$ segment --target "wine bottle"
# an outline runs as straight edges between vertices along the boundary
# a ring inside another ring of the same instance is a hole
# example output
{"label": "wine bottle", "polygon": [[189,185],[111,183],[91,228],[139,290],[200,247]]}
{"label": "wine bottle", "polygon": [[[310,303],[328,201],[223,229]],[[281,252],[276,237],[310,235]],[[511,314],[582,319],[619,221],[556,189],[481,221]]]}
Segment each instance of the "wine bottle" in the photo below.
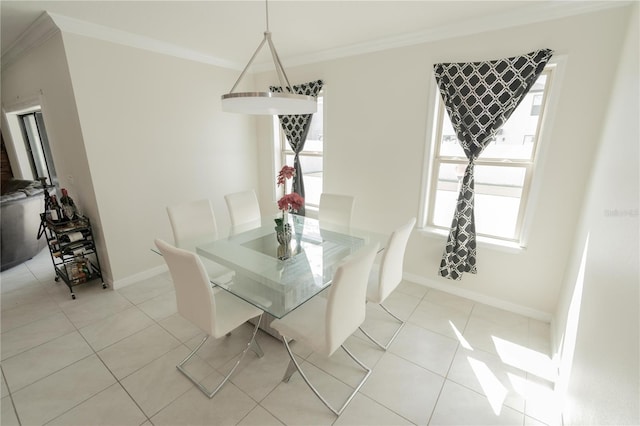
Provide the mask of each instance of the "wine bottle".
{"label": "wine bottle", "polygon": [[64,243],[68,243],[85,240],[89,239],[91,234],[90,230],[86,229],[81,230],[67,233],[63,234],[58,237],[60,241]]}
{"label": "wine bottle", "polygon": [[57,222],[57,215],[54,214],[56,213],[52,213],[52,209],[50,196],[49,195],[46,199],[45,206],[45,217],[47,221],[53,222],[54,220],[54,215],[56,216],[55,219]]}
{"label": "wine bottle", "polygon": [[52,222],[56,223],[62,221],[63,219],[62,212],[59,204],[58,203],[56,195],[51,195],[49,199],[50,201],[50,207],[49,205],[51,217]]}
{"label": "wine bottle", "polygon": [[60,201],[62,206],[62,210],[64,215],[67,219],[72,220],[77,218],[77,209],[73,200],[68,194],[68,191],[64,188],[61,189],[62,195]]}

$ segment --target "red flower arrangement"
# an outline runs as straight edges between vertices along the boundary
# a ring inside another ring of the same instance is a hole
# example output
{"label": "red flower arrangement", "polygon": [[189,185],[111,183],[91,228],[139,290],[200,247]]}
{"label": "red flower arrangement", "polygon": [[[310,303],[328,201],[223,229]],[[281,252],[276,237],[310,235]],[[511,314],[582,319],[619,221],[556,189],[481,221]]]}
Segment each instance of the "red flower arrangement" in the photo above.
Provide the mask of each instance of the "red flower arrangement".
{"label": "red flower arrangement", "polygon": [[286,181],[286,179],[293,178],[295,175],[295,169],[292,167],[286,165],[282,167],[282,168],[278,174],[277,181],[277,185],[284,185]]}
{"label": "red flower arrangement", "polygon": [[285,212],[293,211],[296,212],[304,206],[304,199],[298,194],[294,192],[286,194],[286,180],[295,177],[295,168],[285,165],[282,168],[278,174],[277,179],[277,185],[281,185],[285,186],[285,194],[277,201],[278,209],[282,211],[282,218],[275,218],[276,226],[276,230],[284,230],[284,216]]}
{"label": "red flower arrangement", "polygon": [[292,210],[293,211],[298,211],[303,207],[304,203],[304,199],[297,193],[293,192],[294,193],[287,194],[280,198],[277,203],[279,209],[283,211],[283,212]]}

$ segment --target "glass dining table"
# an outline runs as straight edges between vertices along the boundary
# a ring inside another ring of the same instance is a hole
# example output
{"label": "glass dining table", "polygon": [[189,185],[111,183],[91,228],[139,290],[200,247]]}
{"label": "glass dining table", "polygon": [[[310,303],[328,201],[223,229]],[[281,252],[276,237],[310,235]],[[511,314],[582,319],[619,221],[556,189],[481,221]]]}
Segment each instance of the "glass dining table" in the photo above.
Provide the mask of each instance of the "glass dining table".
{"label": "glass dining table", "polygon": [[298,307],[330,286],[335,271],[343,259],[369,243],[379,243],[382,251],[387,241],[387,235],[354,228],[322,227],[317,219],[289,214],[288,219],[292,229],[292,236],[290,246],[290,257],[284,260],[279,260],[278,243],[275,233],[275,223],[271,217],[233,229],[227,238],[196,244],[195,249],[198,255],[235,271],[232,277],[212,283],[258,307],[273,317],[280,318]]}

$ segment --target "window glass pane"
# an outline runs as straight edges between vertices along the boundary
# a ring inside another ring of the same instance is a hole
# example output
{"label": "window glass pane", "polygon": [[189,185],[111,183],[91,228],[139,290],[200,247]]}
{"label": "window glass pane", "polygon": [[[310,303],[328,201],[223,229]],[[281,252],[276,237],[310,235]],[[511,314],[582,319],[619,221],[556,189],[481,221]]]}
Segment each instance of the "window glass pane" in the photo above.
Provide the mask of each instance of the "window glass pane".
{"label": "window glass pane", "polygon": [[475,165],[475,210],[476,230],[478,234],[490,235],[505,238],[514,238],[526,171],[525,167],[504,167]]}
{"label": "window glass pane", "polygon": [[[534,136],[531,140],[535,139],[538,126],[540,107],[542,99],[542,92],[545,87],[547,78],[546,74],[541,74],[536,82],[528,93],[504,125],[498,131],[494,139],[484,150],[479,158],[493,158],[527,160],[532,159],[534,151],[534,143],[525,143],[525,136]],[[539,103],[536,109],[536,102],[540,102]]]}
{"label": "window glass pane", "polygon": [[533,96],[532,104],[531,115],[539,115],[541,108],[542,103],[542,99],[543,97],[541,93],[538,93]]}
{"label": "window glass pane", "polygon": [[[498,131],[493,141],[485,148],[480,157],[485,159],[492,158],[527,160],[531,159],[534,151],[534,144],[525,142],[526,140],[533,141],[538,127],[539,116],[542,100],[542,93],[545,87],[547,78],[546,74],[541,74],[532,88],[504,125]],[[443,124],[440,151],[441,156],[465,158],[464,152],[458,141],[446,109],[443,114]]]}
{"label": "window glass pane", "polygon": [[[317,101],[318,105],[317,112],[313,114],[303,151],[299,155],[305,188],[305,202],[307,207],[317,208],[319,204],[320,194],[322,193],[323,173],[323,147],[324,143],[323,126],[323,96],[318,96]],[[279,120],[276,118],[273,122],[279,136],[279,155],[282,163],[293,167],[293,161],[294,155],[290,145],[280,127]],[[288,179],[286,189],[287,193],[291,192],[291,185],[292,181]],[[279,188],[275,193],[280,193]]]}
{"label": "window glass pane", "polygon": [[35,112],[27,115],[22,116],[22,124],[27,137],[26,144],[27,152],[30,153],[32,162],[32,172],[34,173],[34,177],[47,177],[51,180],[48,170],[45,158],[38,128],[36,123]]}
{"label": "window glass pane", "polygon": [[317,112],[313,115],[309,130],[303,151],[312,152],[323,152],[323,97],[318,97],[317,105]]}
{"label": "window glass pane", "polygon": [[458,140],[448,115],[447,110],[443,111],[442,136],[440,147],[440,156],[452,157],[467,158]]}
{"label": "window glass pane", "polygon": [[437,185],[433,215],[433,225],[450,228],[459,192],[459,186],[465,171],[466,164],[456,164],[444,163],[439,166]]}
{"label": "window glass pane", "polygon": [[307,140],[304,147],[303,152],[322,152],[323,148],[322,140],[315,140],[307,139]]}
{"label": "window glass pane", "polygon": [[[474,211],[477,233],[504,238],[514,238],[526,171],[525,167],[505,167],[476,165],[474,169],[475,187]],[[459,193],[460,183],[463,177],[466,165],[461,163],[457,164],[444,163],[440,165],[438,177],[433,218],[433,225],[450,228]]]}
{"label": "window glass pane", "polygon": [[[319,205],[320,194],[322,193],[322,187],[323,177],[322,173],[323,169],[323,158],[320,156],[309,156],[301,155],[299,156],[303,173],[303,178],[305,186],[305,201],[307,205],[315,206]],[[293,155],[286,155],[286,164],[293,167]],[[291,192],[291,180],[287,180],[287,192]]]}

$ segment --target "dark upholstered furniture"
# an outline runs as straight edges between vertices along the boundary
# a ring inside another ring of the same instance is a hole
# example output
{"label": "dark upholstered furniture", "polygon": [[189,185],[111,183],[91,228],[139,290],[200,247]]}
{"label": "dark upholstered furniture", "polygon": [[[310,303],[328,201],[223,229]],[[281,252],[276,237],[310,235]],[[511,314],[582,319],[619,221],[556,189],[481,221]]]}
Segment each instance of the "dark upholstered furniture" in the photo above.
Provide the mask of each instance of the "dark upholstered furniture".
{"label": "dark upholstered furniture", "polygon": [[36,239],[40,224],[40,215],[44,207],[44,197],[40,182],[21,180],[12,180],[3,185],[3,193],[0,199],[0,230],[1,238],[0,245],[1,271],[18,265],[31,258],[46,246],[46,238]]}

